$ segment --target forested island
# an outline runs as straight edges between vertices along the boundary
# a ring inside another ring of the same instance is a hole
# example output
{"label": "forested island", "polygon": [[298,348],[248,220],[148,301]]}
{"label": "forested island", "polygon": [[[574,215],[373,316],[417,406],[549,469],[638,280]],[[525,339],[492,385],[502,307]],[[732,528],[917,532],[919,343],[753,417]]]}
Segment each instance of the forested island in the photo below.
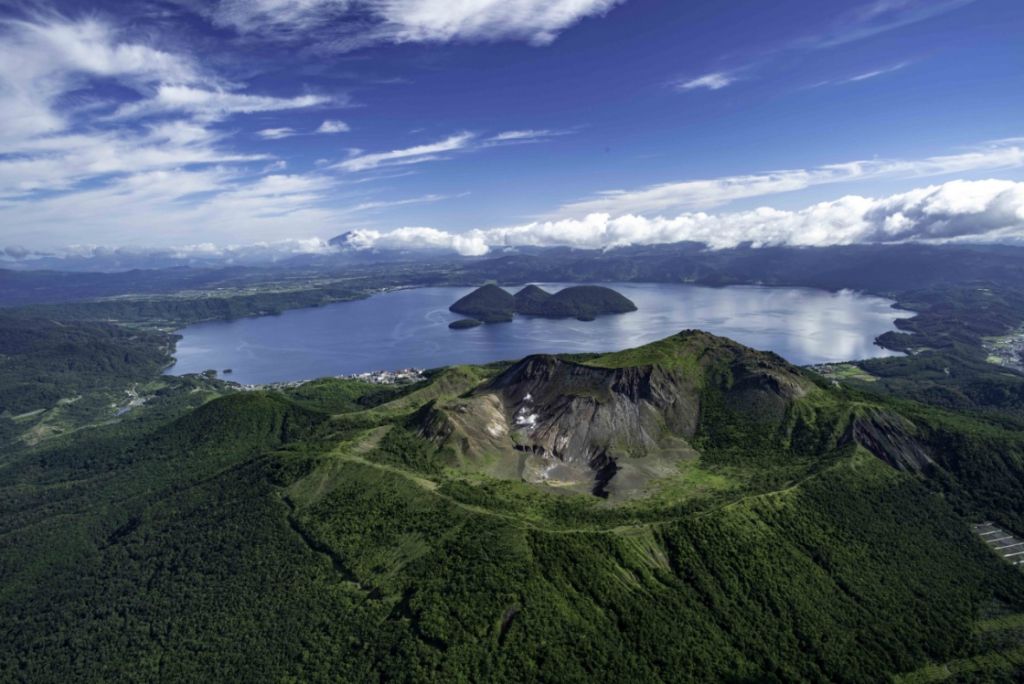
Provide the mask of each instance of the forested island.
{"label": "forested island", "polygon": [[461,319],[450,323],[448,327],[456,330],[473,328],[482,325],[482,321],[466,318],[468,319]]}
{"label": "forested island", "polygon": [[597,316],[632,312],[637,310],[636,305],[626,297],[607,287],[590,285],[568,287],[552,295],[535,285],[529,285],[513,295],[495,284],[487,284],[465,296],[450,307],[450,311],[468,316],[483,323],[510,322],[515,314],[555,318],[576,318],[583,321],[593,321]]}

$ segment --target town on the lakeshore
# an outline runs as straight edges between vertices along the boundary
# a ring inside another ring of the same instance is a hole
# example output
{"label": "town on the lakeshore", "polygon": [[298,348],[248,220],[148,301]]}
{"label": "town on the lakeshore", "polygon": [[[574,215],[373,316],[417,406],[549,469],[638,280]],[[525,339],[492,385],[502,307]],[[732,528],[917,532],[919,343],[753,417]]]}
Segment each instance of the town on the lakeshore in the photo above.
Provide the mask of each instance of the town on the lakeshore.
{"label": "town on the lakeshore", "polygon": [[[337,379],[346,380],[353,380],[382,385],[403,385],[418,382],[424,379],[425,370],[417,368],[408,368],[395,371],[379,370],[356,374],[333,376]],[[238,387],[244,391],[275,390],[283,390],[300,387],[312,380],[300,380],[266,384],[242,384]]]}
{"label": "town on the lakeshore", "polygon": [[1000,365],[1019,371],[1024,371],[1024,333],[1018,332],[1010,336],[995,338],[990,338],[985,341],[983,346],[988,354],[988,362]]}

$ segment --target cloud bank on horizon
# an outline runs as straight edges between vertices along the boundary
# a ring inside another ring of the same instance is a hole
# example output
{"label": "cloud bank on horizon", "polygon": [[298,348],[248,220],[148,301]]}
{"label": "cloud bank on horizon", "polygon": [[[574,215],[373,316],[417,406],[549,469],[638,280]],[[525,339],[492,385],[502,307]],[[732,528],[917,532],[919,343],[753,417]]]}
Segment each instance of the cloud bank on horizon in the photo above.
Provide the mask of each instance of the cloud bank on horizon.
{"label": "cloud bank on horizon", "polygon": [[[63,254],[80,258],[143,255],[185,260],[274,261],[292,256],[314,254],[327,255],[343,250],[450,251],[466,257],[481,257],[496,251],[526,247],[567,247],[592,251],[696,241],[713,250],[741,247],[819,247],[910,242],[939,243],[962,242],[1024,242],[1024,183],[995,180],[979,181],[953,181],[879,199],[851,195],[832,202],[822,202],[799,211],[784,211],[766,207],[749,211],[717,214],[685,213],[673,218],[593,214],[584,218],[532,223],[525,225],[455,234],[429,227],[406,227],[390,231],[356,230],[346,234],[343,246],[318,238],[219,247],[211,243],[163,248],[76,246],[68,248]],[[5,252],[12,260],[35,256],[23,247],[9,246]]]}
{"label": "cloud bank on horizon", "polygon": [[953,181],[879,199],[851,196],[818,204],[799,211],[783,211],[766,207],[749,211],[719,214],[687,213],[671,218],[594,213],[582,219],[537,222],[515,227],[473,231],[457,235],[430,228],[404,228],[388,232],[358,230],[351,233],[347,243],[358,249],[449,249],[465,256],[480,256],[496,249],[527,246],[540,247],[564,246],[589,250],[686,242],[700,242],[715,250],[748,244],[756,248],[772,246],[810,247],[914,241],[926,242],[1024,240],[1024,183],[989,180],[985,181]]}

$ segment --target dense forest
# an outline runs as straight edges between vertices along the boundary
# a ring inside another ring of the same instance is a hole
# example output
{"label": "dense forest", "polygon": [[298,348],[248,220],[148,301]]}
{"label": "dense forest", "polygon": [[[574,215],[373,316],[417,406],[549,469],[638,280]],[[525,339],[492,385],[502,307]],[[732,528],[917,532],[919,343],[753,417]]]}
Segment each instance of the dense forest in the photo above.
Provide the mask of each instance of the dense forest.
{"label": "dense forest", "polygon": [[461,298],[448,308],[452,312],[471,317],[483,323],[499,323],[511,321],[515,313],[515,300],[511,294],[494,284],[487,284]]}
{"label": "dense forest", "polygon": [[1019,329],[1024,323],[1024,295],[1018,290],[1001,287],[939,286],[900,294],[898,306],[918,312],[913,318],[897,320],[897,324],[904,332],[884,334],[878,342],[891,349],[907,352],[907,356],[860,361],[857,365],[879,378],[869,389],[948,408],[993,411],[1024,418],[1024,373],[989,363],[983,344],[983,337],[1000,336]]}
{"label": "dense forest", "polygon": [[[603,357],[581,356],[564,360],[598,369],[656,366],[693,380],[704,399],[691,441],[701,452],[642,498],[615,503],[453,466],[425,432],[427,417],[444,405],[459,405],[514,370],[508,364],[443,371],[415,387],[383,388],[353,381],[323,380],[281,393],[240,392],[202,376],[169,391],[136,417],[9,453],[0,472],[0,634],[0,669],[8,681],[581,681],[779,681],[879,682],[899,674],[921,682],[933,664],[981,664],[989,681],[1015,681],[1020,675],[1011,655],[1024,638],[1024,574],[997,557],[971,532],[970,523],[989,518],[1012,529],[1024,529],[1024,431],[1012,418],[971,416],[831,385],[803,372],[713,340],[698,348],[672,344]],[[908,422],[905,435],[933,458],[924,470],[898,470],[850,438],[854,424],[883,415]],[[803,387],[780,414],[759,388],[736,395],[748,373],[785,374]]]}
{"label": "dense forest", "polygon": [[333,302],[350,300],[367,296],[363,291],[345,287],[325,287],[281,292],[260,292],[230,296],[214,294],[198,297],[116,298],[93,301],[27,306],[7,311],[14,315],[46,318],[55,320],[116,321],[124,324],[172,327],[182,327],[190,323],[211,320],[225,320],[260,315],[274,315],[290,309],[322,306]]}
{"label": "dense forest", "polygon": [[450,310],[483,323],[498,323],[511,321],[514,315],[527,315],[554,318],[576,318],[586,321],[594,320],[597,316],[635,311],[637,307],[630,300],[610,288],[599,286],[570,286],[551,294],[534,285],[529,285],[513,295],[493,283],[489,283],[464,296],[451,306]]}
{"label": "dense forest", "polygon": [[172,363],[171,353],[176,337],[168,334],[130,330],[113,324],[75,322],[61,323],[43,319],[0,316],[0,414],[16,415],[43,408],[50,408],[62,401],[86,404],[94,403],[96,396],[112,392],[122,393],[131,382],[146,382]]}

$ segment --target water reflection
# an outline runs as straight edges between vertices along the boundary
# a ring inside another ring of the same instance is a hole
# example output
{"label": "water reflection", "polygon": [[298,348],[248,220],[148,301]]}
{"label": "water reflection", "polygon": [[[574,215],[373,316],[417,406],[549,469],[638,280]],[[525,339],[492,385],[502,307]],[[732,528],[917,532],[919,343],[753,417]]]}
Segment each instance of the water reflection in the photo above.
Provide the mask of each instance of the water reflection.
{"label": "water reflection", "polygon": [[[433,367],[520,358],[529,354],[617,350],[649,343],[688,328],[705,329],[755,348],[772,350],[798,365],[892,355],[872,343],[877,334],[894,329],[893,319],[913,315],[892,309],[890,301],[849,292],[831,293],[811,289],[740,286],[720,288],[664,284],[614,284],[610,286],[636,302],[639,311],[588,322],[517,317],[513,322],[453,332],[446,326],[457,317],[446,308],[473,288],[428,288],[393,292],[361,301],[287,312],[278,316],[199,324],[183,329],[173,374],[233,368],[231,379],[244,383],[262,383],[408,367]],[[566,285],[548,283],[540,285],[553,293]]]}

